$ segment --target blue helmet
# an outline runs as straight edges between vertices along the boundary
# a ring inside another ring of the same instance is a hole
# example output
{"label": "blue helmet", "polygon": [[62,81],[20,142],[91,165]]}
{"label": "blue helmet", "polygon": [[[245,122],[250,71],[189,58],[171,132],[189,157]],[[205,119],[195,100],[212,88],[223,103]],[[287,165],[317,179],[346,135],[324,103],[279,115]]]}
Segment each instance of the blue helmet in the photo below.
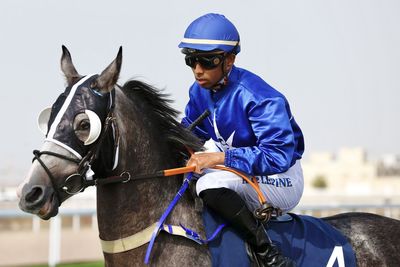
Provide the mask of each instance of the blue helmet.
{"label": "blue helmet", "polygon": [[189,25],[185,32],[184,37],[178,47],[188,50],[197,50],[204,51],[221,50],[230,53],[238,54],[240,51],[240,39],[239,34],[236,28],[224,15],[209,13],[198,18]]}

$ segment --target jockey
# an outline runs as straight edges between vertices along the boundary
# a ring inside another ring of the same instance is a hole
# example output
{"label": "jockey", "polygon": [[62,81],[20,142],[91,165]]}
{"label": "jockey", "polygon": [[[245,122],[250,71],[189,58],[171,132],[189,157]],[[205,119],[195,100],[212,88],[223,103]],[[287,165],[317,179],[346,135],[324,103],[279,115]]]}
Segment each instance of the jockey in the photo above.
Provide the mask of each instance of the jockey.
{"label": "jockey", "polygon": [[221,164],[247,174],[257,176],[257,181],[269,204],[285,213],[297,206],[303,192],[303,176],[300,162],[304,149],[303,135],[290,110],[289,104],[284,95],[276,90],[255,74],[234,65],[235,59],[241,48],[239,34],[234,25],[224,15],[214,14],[206,14],[193,21],[186,30],[184,37],[179,46],[185,56],[186,64],[192,69],[195,81],[190,88],[190,99],[187,105],[182,123],[188,126],[208,108],[210,115],[193,132],[205,141],[212,139],[216,146],[215,152],[195,153],[189,160],[186,166],[195,166],[196,172],[201,174],[196,186],[197,193],[205,205],[231,224],[252,248],[264,266],[296,266],[292,260],[282,255],[278,249],[270,241],[263,226],[253,215],[253,210],[259,206],[257,195],[252,187],[235,174],[227,171],[208,169]]}

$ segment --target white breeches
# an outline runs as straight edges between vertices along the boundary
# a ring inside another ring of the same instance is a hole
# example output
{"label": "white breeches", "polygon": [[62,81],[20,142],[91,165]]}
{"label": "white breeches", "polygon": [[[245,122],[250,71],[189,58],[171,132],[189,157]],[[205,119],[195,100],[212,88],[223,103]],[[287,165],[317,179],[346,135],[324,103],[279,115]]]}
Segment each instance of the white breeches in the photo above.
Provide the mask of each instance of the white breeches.
{"label": "white breeches", "polygon": [[[260,188],[266,198],[268,203],[277,208],[279,208],[285,213],[291,210],[298,204],[303,193],[304,183],[303,175],[300,160],[297,160],[295,164],[287,171],[283,173],[266,176],[256,176]],[[252,210],[259,207],[260,205],[256,191],[246,182],[242,178],[231,172],[222,170],[206,169],[197,181],[196,190],[198,195],[202,190],[225,187],[233,190],[239,194],[246,203],[248,207]]]}

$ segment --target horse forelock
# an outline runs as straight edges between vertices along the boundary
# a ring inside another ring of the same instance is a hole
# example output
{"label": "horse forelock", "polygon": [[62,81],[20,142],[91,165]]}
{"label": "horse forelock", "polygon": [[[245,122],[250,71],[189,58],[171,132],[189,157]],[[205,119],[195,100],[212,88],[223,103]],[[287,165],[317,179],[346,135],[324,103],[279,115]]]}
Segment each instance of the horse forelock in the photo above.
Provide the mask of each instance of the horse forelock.
{"label": "horse forelock", "polygon": [[121,88],[125,95],[130,99],[133,104],[139,103],[148,107],[155,124],[159,132],[160,138],[163,138],[167,142],[169,147],[177,162],[180,162],[187,156],[188,152],[187,148],[190,148],[195,151],[198,151],[202,149],[202,144],[200,140],[190,132],[183,127],[181,123],[176,120],[180,112],[171,107],[171,102],[174,102],[169,98],[169,94],[165,94],[160,90],[144,82],[136,80],[129,80]]}

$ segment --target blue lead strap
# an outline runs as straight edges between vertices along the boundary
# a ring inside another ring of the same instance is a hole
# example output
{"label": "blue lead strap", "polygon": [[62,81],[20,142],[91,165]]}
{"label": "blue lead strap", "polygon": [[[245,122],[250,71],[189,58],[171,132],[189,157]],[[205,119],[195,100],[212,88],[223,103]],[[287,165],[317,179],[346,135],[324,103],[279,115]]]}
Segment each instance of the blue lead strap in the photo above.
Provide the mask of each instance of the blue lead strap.
{"label": "blue lead strap", "polygon": [[181,224],[180,225],[185,231],[187,236],[194,241],[202,245],[208,244],[211,241],[213,241],[226,225],[227,224],[220,224],[210,237],[206,239],[202,239],[198,233],[190,229],[185,227]]}
{"label": "blue lead strap", "polygon": [[[188,187],[193,175],[193,173],[189,173],[184,181],[183,185],[181,187],[170,204],[157,223],[152,235],[150,242],[147,249],[144,263],[148,266],[149,262],[151,251],[154,245],[155,240],[158,234],[166,219],[175,206],[182,196]],[[210,114],[209,110],[206,109],[192,124],[186,128],[190,131],[195,127]],[[193,231],[190,230],[190,231],[198,236],[198,234]],[[218,232],[223,228],[224,227],[222,227]],[[215,235],[217,234],[213,234],[213,236]],[[199,240],[201,240],[199,236]],[[172,231],[171,227],[170,230]]]}
{"label": "blue lead strap", "polygon": [[[147,249],[145,259],[145,265],[149,264],[150,257],[152,249],[154,245],[155,240],[166,219],[175,206],[182,196],[188,187],[190,181],[191,181],[193,173],[189,173],[183,184],[166,210],[161,217],[159,221],[158,221],[154,230]],[[227,224],[220,224],[210,237],[206,239],[202,239],[198,233],[190,229],[185,227],[181,223],[180,226],[185,230],[186,236],[199,244],[204,245],[215,239],[222,230]],[[171,235],[173,233],[172,226],[167,223],[168,231]]]}
{"label": "blue lead strap", "polygon": [[151,237],[150,242],[147,248],[145,259],[144,263],[147,265],[149,264],[150,256],[156,238],[161,227],[170,213],[173,209],[184,193],[188,187],[189,183],[192,178],[193,173],[189,173],[184,181],[183,185],[181,187],[175,196],[173,200],[169,205],[168,207],[162,215],[159,221],[158,221],[154,230]]}

